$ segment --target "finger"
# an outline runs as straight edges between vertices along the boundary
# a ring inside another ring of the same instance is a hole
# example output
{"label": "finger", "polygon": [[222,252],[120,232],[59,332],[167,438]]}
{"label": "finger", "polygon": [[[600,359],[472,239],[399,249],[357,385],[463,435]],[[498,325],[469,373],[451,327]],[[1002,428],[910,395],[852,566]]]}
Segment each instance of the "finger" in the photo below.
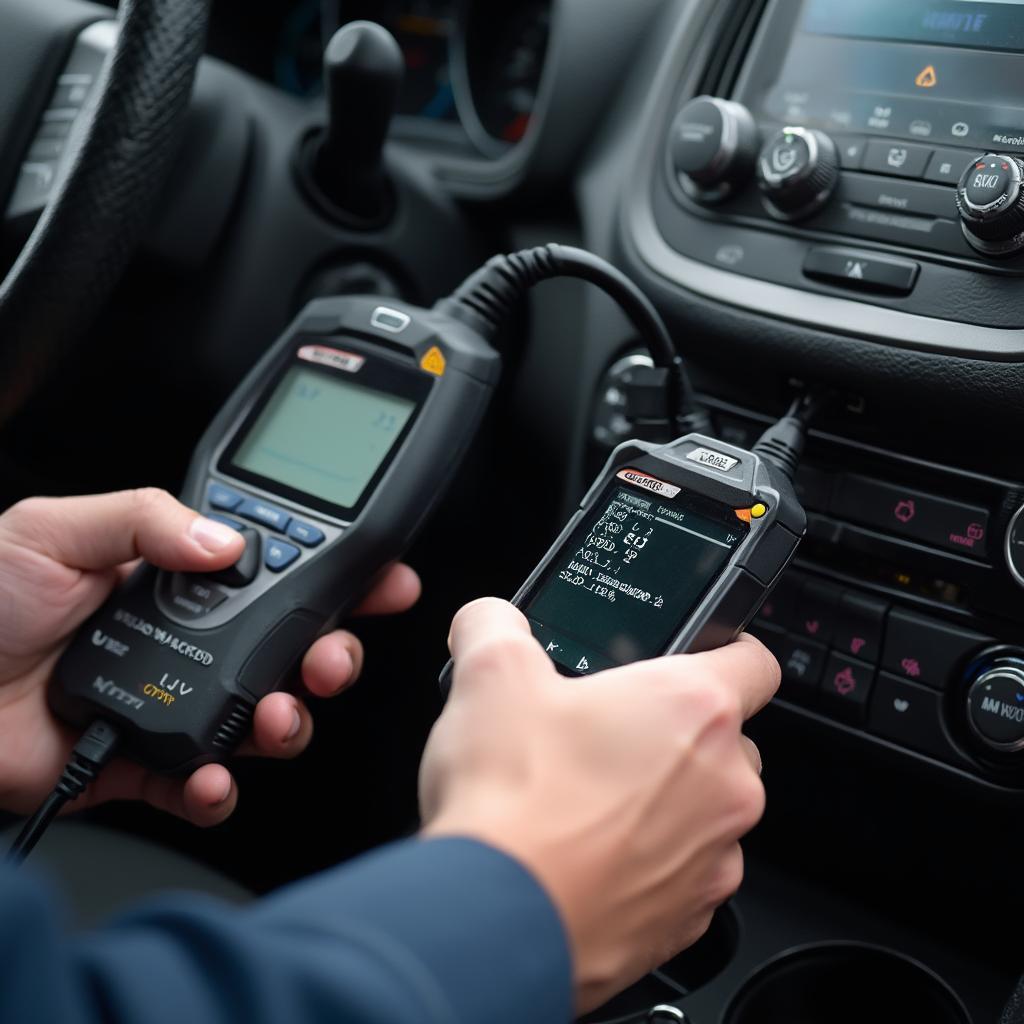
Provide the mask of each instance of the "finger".
{"label": "finger", "polygon": [[538,642],[533,637],[529,624],[520,611],[507,602],[494,598],[484,598],[468,604],[457,613],[453,621],[448,642],[455,665],[452,695],[457,695],[461,680],[471,677],[478,681],[484,678],[500,678],[505,670],[514,671],[517,679],[524,683],[551,673],[551,663]]}
{"label": "finger", "polygon": [[[220,765],[211,764],[199,768],[186,781],[148,771],[136,763],[120,760],[112,763],[90,787],[84,800],[86,806],[119,800],[143,801],[157,809],[189,821],[201,827],[207,827],[221,823],[232,813],[237,802],[237,788],[228,770]],[[69,807],[73,811],[82,806],[76,802]]]}
{"label": "finger", "polygon": [[354,612],[355,615],[366,616],[399,614],[411,608],[418,600],[422,591],[422,585],[418,575],[412,568],[402,563],[395,563],[381,572],[374,586]]}
{"label": "finger", "polygon": [[364,654],[361,642],[352,634],[346,631],[336,631],[317,640],[305,655],[301,668],[302,679],[306,687],[314,696],[326,698],[339,694],[358,679],[362,669]]}
{"label": "finger", "polygon": [[263,698],[255,710],[251,737],[241,747],[239,754],[245,756],[256,756],[283,759],[293,758],[306,749],[312,737],[313,729],[312,717],[303,703],[291,694],[276,692]]}
{"label": "finger", "polygon": [[140,557],[168,570],[195,571],[217,570],[233,563],[241,555],[244,543],[238,532],[188,509],[166,492],[151,487],[137,490],[73,498],[31,499],[18,506],[7,523],[18,532],[20,541],[69,566],[84,570],[97,570],[126,563]]}
{"label": "finger", "polygon": [[775,658],[760,641],[745,633],[735,642],[725,647],[707,653],[685,656],[694,666],[699,658],[701,670],[713,674],[721,685],[733,691],[739,699],[744,719],[749,719],[767,705],[777,692],[781,679],[781,670]]}
{"label": "finger", "polygon": [[201,827],[210,827],[222,823],[232,814],[237,804],[237,787],[230,773],[222,764],[208,764],[196,770],[183,785],[181,801],[184,818]]}
{"label": "finger", "polygon": [[759,777],[763,771],[763,760],[758,746],[748,737],[741,735],[740,739],[741,743],[741,747],[745,756]]}

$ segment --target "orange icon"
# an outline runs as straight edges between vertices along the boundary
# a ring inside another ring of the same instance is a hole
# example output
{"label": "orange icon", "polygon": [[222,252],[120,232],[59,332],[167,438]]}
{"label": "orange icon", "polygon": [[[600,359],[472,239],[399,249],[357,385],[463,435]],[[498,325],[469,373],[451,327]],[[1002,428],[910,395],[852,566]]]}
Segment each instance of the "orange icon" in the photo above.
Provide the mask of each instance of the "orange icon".
{"label": "orange icon", "polygon": [[420,367],[426,372],[439,377],[444,376],[446,369],[446,360],[439,346],[434,345],[430,348],[420,361]]}
{"label": "orange icon", "polygon": [[933,65],[929,65],[922,70],[917,76],[914,83],[920,88],[929,89],[937,85],[937,73]]}

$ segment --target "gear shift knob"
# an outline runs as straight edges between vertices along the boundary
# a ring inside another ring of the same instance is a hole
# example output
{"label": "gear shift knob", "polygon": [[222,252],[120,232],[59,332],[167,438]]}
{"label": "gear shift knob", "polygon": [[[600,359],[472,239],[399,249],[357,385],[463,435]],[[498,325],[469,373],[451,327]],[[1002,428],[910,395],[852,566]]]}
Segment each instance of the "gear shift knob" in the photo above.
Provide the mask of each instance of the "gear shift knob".
{"label": "gear shift knob", "polygon": [[327,198],[344,214],[368,222],[386,219],[391,200],[383,164],[383,148],[398,101],[404,72],[404,57],[397,41],[383,26],[367,21],[357,21],[344,26],[334,34],[324,53],[324,86],[327,100],[328,124],[316,155],[313,171],[316,184]]}

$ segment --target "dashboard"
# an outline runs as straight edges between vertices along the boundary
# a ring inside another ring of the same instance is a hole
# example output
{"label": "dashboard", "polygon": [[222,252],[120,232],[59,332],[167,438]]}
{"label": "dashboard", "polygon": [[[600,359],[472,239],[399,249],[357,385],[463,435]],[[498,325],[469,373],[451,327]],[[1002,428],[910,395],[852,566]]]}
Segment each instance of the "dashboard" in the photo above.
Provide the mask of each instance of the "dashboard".
{"label": "dashboard", "polygon": [[213,7],[210,51],[299,97],[318,96],[322,91],[321,59],[325,44],[338,29],[356,20],[370,20],[386,26],[400,44],[405,60],[405,75],[397,111],[406,132],[439,145],[463,145],[485,157],[497,158],[526,137],[534,116],[550,40],[553,0],[385,0],[290,0],[253,6],[235,0],[222,0]]}
{"label": "dashboard", "polygon": [[[925,965],[961,996],[971,1013],[879,1015],[877,1004],[848,1019],[992,1021],[1018,970],[1020,811],[1024,804],[1024,463],[1024,0],[263,0],[214,0],[207,59],[197,80],[191,161],[179,167],[144,259],[89,356],[0,448],[8,497],[179,482],[190,438],[309,297],[372,292],[429,305],[495,252],[553,241],[582,245],[613,261],[645,290],[667,321],[721,440],[746,448],[806,389],[832,396],[812,430],[798,484],[810,527],[794,563],[751,628],[775,654],[784,673],[781,694],[749,727],[764,753],[770,812],[746,846],[749,882],[694,959],[670,964],[591,1020],[604,1024],[684,1019],[651,1008],[670,1003],[695,1022],[788,1020],[789,1006],[746,1017],[727,1009],[778,958],[841,941],[892,949]],[[541,287],[503,345],[506,380],[457,502],[411,557],[431,597],[401,622],[406,642],[395,644],[391,624],[361,624],[370,676],[342,712],[318,716],[320,743],[294,771],[375,782],[345,795],[345,821],[374,820],[373,828],[329,841],[308,824],[320,820],[319,786],[288,787],[243,804],[238,835],[295,834],[285,860],[240,858],[230,836],[199,839],[264,889],[397,835],[415,813],[415,763],[438,707],[431,667],[445,663],[444,636],[456,607],[481,593],[514,594],[618,443],[653,428],[628,416],[633,371],[650,363],[634,331],[603,298],[574,282]],[[405,79],[382,164],[395,202],[393,219],[355,225],[323,215],[295,173],[304,147],[326,124],[320,55],[339,26],[374,19],[395,34],[404,55]],[[494,510],[521,507],[523,479],[551,481],[546,500],[493,544]],[[167,436],[167,422],[183,425],[161,479],[153,481],[151,438]],[[833,962],[867,992],[874,968],[853,956]],[[454,517],[466,526],[454,560],[446,528]],[[156,396],[136,386],[140,374],[161,384]],[[96,459],[118,437],[118,459]],[[196,398],[183,423],[181,394]]]}

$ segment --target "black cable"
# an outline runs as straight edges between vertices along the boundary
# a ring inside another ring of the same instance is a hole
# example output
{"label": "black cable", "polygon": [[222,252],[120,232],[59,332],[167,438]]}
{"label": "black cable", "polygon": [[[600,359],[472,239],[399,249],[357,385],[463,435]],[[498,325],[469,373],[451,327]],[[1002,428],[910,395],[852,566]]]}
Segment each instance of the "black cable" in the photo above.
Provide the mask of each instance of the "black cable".
{"label": "black cable", "polygon": [[809,424],[826,400],[814,394],[805,394],[795,399],[784,417],[768,428],[753,447],[752,451],[763,459],[779,468],[792,481],[803,454]]}
{"label": "black cable", "polygon": [[685,367],[663,320],[651,301],[629,278],[606,260],[582,249],[556,244],[551,244],[506,255],[496,256],[475,272],[450,296],[437,304],[438,311],[467,323],[484,336],[493,338],[508,320],[529,289],[542,282],[560,277],[580,279],[599,287],[617,303],[643,339],[656,366],[664,370],[669,412],[681,434],[692,430],[701,417]]}
{"label": "black cable", "polygon": [[10,864],[17,865],[23,862],[64,806],[78,797],[95,778],[110,759],[117,746],[118,735],[112,726],[101,720],[97,720],[89,727],[76,744],[55,788],[35,813],[25,824],[6,855],[5,861]]}

